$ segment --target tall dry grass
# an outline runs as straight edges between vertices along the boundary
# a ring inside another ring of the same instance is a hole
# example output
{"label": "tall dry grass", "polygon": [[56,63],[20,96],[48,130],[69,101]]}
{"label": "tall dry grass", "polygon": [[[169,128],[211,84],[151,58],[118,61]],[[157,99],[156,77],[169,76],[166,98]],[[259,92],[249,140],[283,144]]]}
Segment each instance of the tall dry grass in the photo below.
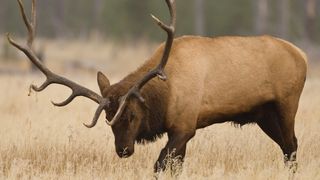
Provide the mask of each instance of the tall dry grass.
{"label": "tall dry grass", "polygon": [[[153,178],[153,164],[156,160],[161,149],[165,145],[166,136],[154,143],[145,145],[136,145],[135,154],[127,159],[118,159],[114,149],[114,138],[110,128],[103,121],[102,116],[96,127],[92,129],[86,129],[81,123],[90,121],[97,105],[89,100],[78,98],[68,106],[61,108],[53,107],[49,100],[62,100],[70,93],[65,87],[55,86],[50,87],[44,92],[27,96],[29,84],[33,82],[38,84],[44,79],[38,74],[23,74],[18,75],[0,74],[0,115],[0,179],[149,179]],[[280,148],[271,140],[255,125],[249,125],[238,129],[229,124],[218,124],[198,131],[195,137],[188,143],[187,154],[180,179],[287,179],[292,178],[288,170],[284,167],[282,154]],[[293,178],[298,179],[320,179],[320,76],[310,76],[307,81],[301,100],[299,109],[296,119],[296,133],[299,145],[298,154],[299,169]],[[136,67],[136,63],[123,60],[116,63],[110,59],[105,62],[103,54],[111,53],[110,47],[92,44],[96,48],[89,48],[88,44],[78,43],[57,42],[46,46],[49,66],[72,79],[83,84],[92,89],[98,90],[93,74],[80,71],[70,71],[61,65],[69,62],[62,59],[82,58],[81,59],[91,58],[94,64],[105,64],[106,72],[112,73],[119,67],[123,68],[114,76],[108,75],[113,77],[112,82],[117,81],[119,77]],[[118,54],[118,58],[138,59],[148,57],[150,47],[144,45],[135,57],[135,52],[129,48],[123,48],[123,52]],[[170,175],[165,173],[160,175],[160,179],[169,179]],[[124,69],[126,64],[133,64]]]}

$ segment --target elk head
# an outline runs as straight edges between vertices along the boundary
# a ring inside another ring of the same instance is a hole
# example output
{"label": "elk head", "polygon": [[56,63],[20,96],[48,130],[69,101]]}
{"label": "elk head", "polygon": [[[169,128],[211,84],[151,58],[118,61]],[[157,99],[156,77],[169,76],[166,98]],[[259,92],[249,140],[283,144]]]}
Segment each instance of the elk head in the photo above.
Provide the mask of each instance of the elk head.
{"label": "elk head", "polygon": [[54,73],[43,64],[36,55],[33,49],[33,43],[35,35],[36,19],[36,0],[32,0],[31,22],[27,17],[21,0],[17,0],[19,5],[22,17],[28,31],[28,39],[26,45],[22,45],[14,41],[8,33],[7,35],[8,41],[15,47],[24,53],[29,59],[46,77],[46,81],[39,87],[30,84],[30,89],[39,92],[43,90],[51,84],[58,84],[66,86],[72,90],[72,94],[64,101],[60,103],[51,102],[56,106],[62,107],[73,101],[73,99],[79,96],[87,97],[88,98],[99,104],[92,121],[90,124],[84,124],[86,127],[91,128],[95,126],[102,111],[105,110],[106,114],[106,123],[112,127],[112,130],[115,136],[116,149],[117,153],[120,157],[127,157],[133,154],[135,138],[139,132],[139,129],[146,110],[143,105],[145,101],[140,92],[140,91],[145,84],[152,79],[157,76],[162,80],[166,80],[164,69],[167,63],[174,37],[176,19],[175,4],[175,0],[165,0],[169,8],[171,17],[171,22],[169,26],[165,24],[153,15],[151,16],[163,30],[167,32],[167,39],[161,61],[155,68],[151,70],[131,87],[129,88],[127,92],[122,92],[117,89],[117,84],[110,86],[109,80],[100,71],[97,77],[100,90],[102,96],[66,78]]}

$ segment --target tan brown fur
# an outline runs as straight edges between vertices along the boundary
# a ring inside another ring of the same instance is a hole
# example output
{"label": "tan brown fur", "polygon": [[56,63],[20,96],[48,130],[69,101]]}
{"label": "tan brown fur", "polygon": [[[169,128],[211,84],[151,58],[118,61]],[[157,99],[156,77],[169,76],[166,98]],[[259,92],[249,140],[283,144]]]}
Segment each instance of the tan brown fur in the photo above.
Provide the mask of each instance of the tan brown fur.
{"label": "tan brown fur", "polygon": [[[150,81],[142,90],[142,94],[146,100],[145,104],[140,103],[133,97],[129,103],[125,114],[129,112],[141,112],[132,122],[140,124],[135,128],[124,126],[113,127],[116,139],[119,134],[126,134],[116,146],[131,147],[132,152],[128,154],[133,154],[133,141],[154,140],[164,132],[168,132],[169,140],[167,146],[163,149],[155,166],[155,170],[163,169],[165,166],[162,162],[167,152],[175,149],[177,155],[184,157],[186,145],[189,139],[194,136],[196,129],[205,127],[215,123],[232,122],[242,125],[253,122],[257,123],[267,135],[279,144],[285,156],[289,156],[297,150],[297,143],[294,133],[294,119],[298,106],[299,98],[305,82],[307,67],[307,59],[303,52],[292,44],[280,39],[269,36],[249,37],[225,37],[211,38],[192,36],[185,36],[175,39],[165,71],[169,79],[164,82],[156,78]],[[118,83],[105,90],[102,96],[118,98],[124,95],[133,84],[159,63],[163,50],[162,44],[146,63]],[[109,119],[116,112],[118,104],[114,103],[109,110]],[[123,118],[122,122],[127,121],[131,118]],[[126,143],[130,142],[131,146]]]}

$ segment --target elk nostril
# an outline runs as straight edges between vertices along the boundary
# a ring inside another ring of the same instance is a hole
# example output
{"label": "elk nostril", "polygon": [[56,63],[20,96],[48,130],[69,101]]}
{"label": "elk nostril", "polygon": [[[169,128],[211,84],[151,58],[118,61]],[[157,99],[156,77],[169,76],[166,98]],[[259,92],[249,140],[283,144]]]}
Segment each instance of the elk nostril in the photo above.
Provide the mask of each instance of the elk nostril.
{"label": "elk nostril", "polygon": [[132,153],[132,151],[128,148],[130,147],[126,147],[124,148],[119,148],[117,149],[117,153],[120,158],[125,158],[129,157]]}
{"label": "elk nostril", "polygon": [[128,154],[128,147],[123,148],[123,151],[121,152],[123,156],[129,155]]}

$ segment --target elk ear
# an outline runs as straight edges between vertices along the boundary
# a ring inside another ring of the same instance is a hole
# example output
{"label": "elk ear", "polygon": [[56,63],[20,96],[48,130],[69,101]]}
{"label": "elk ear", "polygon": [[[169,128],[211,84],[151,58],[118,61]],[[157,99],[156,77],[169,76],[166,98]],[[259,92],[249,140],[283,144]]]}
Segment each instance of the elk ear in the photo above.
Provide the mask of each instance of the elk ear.
{"label": "elk ear", "polygon": [[98,85],[100,89],[101,94],[103,93],[104,89],[106,89],[110,87],[110,83],[108,79],[103,73],[99,71],[97,74],[97,79]]}

